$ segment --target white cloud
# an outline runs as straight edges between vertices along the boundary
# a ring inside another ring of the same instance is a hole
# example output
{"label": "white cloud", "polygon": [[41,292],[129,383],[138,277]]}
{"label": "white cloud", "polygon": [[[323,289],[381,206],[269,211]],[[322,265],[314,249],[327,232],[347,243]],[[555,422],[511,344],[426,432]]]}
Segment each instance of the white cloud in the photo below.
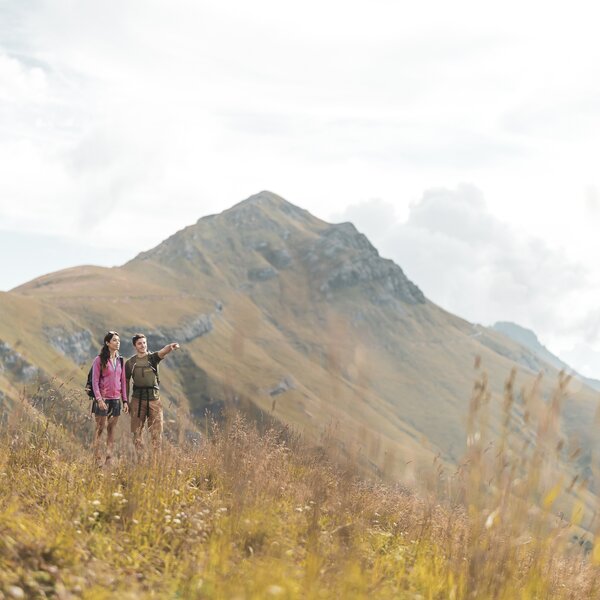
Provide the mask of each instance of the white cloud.
{"label": "white cloud", "polygon": [[0,102],[13,104],[27,102],[43,102],[46,98],[47,88],[46,73],[40,68],[35,66],[31,67],[22,64],[20,61],[5,54],[0,54]]}
{"label": "white cloud", "polygon": [[585,376],[597,379],[600,379],[600,351],[588,344],[583,343],[579,343],[571,348],[562,352],[561,357],[568,365],[577,365],[577,370]]}
{"label": "white cloud", "polygon": [[[549,246],[546,242],[498,219],[491,214],[481,192],[472,185],[462,185],[454,190],[440,188],[425,192],[420,200],[412,205],[405,222],[393,217],[393,205],[380,200],[370,201],[348,207],[344,213],[333,215],[334,220],[350,220],[366,233],[382,254],[395,260],[430,299],[444,308],[471,321],[490,325],[499,320],[509,320],[532,329],[556,352],[567,352],[577,339],[600,351],[600,312],[595,308],[600,288],[589,269],[570,259],[558,248]],[[581,355],[570,353],[577,361],[576,368],[585,366]]]}
{"label": "white cloud", "polygon": [[[75,243],[102,246],[106,230],[115,230],[114,250],[128,253],[148,248],[207,213],[217,212],[260,190],[269,188],[323,218],[334,212],[358,213],[365,198],[379,198],[360,217],[381,251],[394,256],[436,302],[482,323],[510,317],[569,347],[589,329],[587,317],[600,302],[598,278],[591,269],[600,250],[597,157],[600,151],[599,86],[592,76],[600,57],[597,41],[598,6],[594,3],[574,0],[567,12],[562,6],[508,0],[496,6],[474,1],[401,3],[388,0],[308,1],[296,5],[269,0],[220,2],[112,0],[101,2],[6,0],[0,3],[0,227],[17,232],[67,237]],[[471,181],[486,192],[486,203],[474,187],[447,191],[459,181]],[[469,275],[473,279],[468,295],[462,286]]]}

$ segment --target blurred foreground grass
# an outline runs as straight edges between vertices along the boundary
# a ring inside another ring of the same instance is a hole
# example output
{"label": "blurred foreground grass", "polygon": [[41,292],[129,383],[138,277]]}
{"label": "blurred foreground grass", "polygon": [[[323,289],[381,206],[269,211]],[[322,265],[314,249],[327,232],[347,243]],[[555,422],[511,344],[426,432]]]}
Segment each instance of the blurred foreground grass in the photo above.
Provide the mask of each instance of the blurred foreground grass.
{"label": "blurred foreground grass", "polygon": [[[595,548],[586,555],[572,540],[574,523],[556,518],[533,502],[540,491],[540,472],[544,455],[541,441],[526,459],[527,452],[510,453],[508,416],[499,451],[488,461],[478,422],[487,394],[484,378],[475,385],[471,408],[469,449],[450,486],[457,490],[442,499],[432,493],[419,496],[393,484],[365,480],[352,465],[330,461],[326,439],[320,448],[308,448],[299,437],[285,429],[271,429],[263,433],[237,415],[213,429],[201,444],[178,448],[169,447],[156,459],[138,465],[122,460],[105,469],[94,468],[90,452],[66,440],[65,433],[42,418],[18,420],[14,411],[0,434],[0,598],[112,599],[145,598],[312,598],[477,599],[600,598],[600,583]],[[550,509],[559,491],[542,492],[542,505]],[[505,402],[509,414],[511,388],[507,388]]]}

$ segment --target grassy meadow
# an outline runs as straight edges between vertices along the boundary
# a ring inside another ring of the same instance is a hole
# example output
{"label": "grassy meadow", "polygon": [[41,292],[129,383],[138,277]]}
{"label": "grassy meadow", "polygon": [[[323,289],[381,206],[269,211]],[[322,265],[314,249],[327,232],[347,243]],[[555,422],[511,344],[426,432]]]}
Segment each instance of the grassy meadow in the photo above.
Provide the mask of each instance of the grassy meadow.
{"label": "grassy meadow", "polygon": [[[113,598],[346,598],[477,599],[600,598],[599,552],[592,542],[577,543],[586,504],[576,494],[579,483],[554,477],[551,465],[562,446],[552,448],[557,432],[557,414],[566,381],[562,381],[543,418],[536,420],[535,438],[528,448],[511,448],[514,392],[509,378],[504,395],[505,424],[501,439],[490,441],[485,436],[486,407],[491,399],[483,373],[474,385],[469,416],[469,436],[465,458],[454,472],[436,461],[422,475],[424,484],[418,493],[394,483],[365,478],[349,455],[341,456],[333,431],[324,434],[319,446],[309,446],[290,429],[274,427],[261,431],[238,415],[208,425],[200,442],[165,447],[164,452],[137,465],[125,454],[111,467],[95,467],[91,454],[50,418],[36,415],[26,401],[3,416],[0,440],[0,598],[108,599]],[[570,493],[570,514],[558,513],[555,506]]]}

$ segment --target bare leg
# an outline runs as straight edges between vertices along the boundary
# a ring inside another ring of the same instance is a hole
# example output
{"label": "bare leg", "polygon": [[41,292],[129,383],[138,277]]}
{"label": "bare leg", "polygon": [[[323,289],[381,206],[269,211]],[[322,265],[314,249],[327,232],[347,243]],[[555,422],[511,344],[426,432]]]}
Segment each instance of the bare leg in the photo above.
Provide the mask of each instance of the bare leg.
{"label": "bare leg", "polygon": [[118,416],[114,417],[110,416],[112,417],[108,417],[107,432],[107,447],[106,462],[109,463],[113,455],[114,447],[115,432],[116,426],[118,420]]}
{"label": "bare leg", "polygon": [[100,447],[102,434],[106,426],[107,422],[107,417],[103,416],[96,416],[96,425],[94,435],[93,447],[94,455],[95,459],[98,464],[101,464],[101,457],[102,453]]}

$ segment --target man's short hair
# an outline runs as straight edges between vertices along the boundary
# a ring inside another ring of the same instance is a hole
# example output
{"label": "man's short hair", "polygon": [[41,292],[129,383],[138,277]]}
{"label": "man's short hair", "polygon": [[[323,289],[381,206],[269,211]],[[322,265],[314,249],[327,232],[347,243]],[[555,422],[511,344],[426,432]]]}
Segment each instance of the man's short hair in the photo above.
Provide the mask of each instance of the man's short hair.
{"label": "man's short hair", "polygon": [[141,333],[136,333],[132,338],[132,342],[133,346],[135,346],[138,340],[144,338],[146,338],[145,334]]}

